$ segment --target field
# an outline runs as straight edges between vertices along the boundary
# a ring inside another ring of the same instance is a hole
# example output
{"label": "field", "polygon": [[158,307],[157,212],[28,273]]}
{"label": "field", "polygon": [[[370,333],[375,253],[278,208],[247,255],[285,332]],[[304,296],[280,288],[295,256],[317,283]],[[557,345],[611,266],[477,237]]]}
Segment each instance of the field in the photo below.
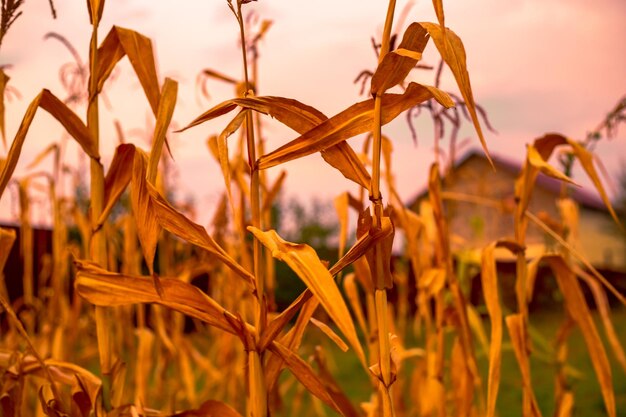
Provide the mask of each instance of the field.
{"label": "field", "polygon": [[[624,227],[606,189],[603,167],[593,152],[598,143],[611,137],[626,116],[626,99],[622,99],[583,140],[541,131],[527,145],[523,164],[509,184],[510,194],[449,190],[462,126],[470,126],[489,172],[497,174],[489,189],[506,176],[487,144],[488,113],[474,98],[463,40],[448,26],[442,0],[433,0],[435,22],[408,21],[395,28],[396,1],[388,2],[380,39],[372,39],[377,62],[357,78],[369,95],[331,116],[291,97],[257,95],[259,44],[272,24],[247,13],[253,0],[226,0],[223,5],[239,35],[242,75],[239,80],[210,67],[200,72],[197,94],[206,96],[205,81],[226,83],[235,89],[232,98],[214,104],[174,132],[173,113],[183,102],[176,77],[160,77],[153,42],[134,30],[120,27],[100,28],[105,0],[86,1],[92,30],[85,64],[67,38],[50,35],[67,47],[77,61],[59,72],[70,94],[64,101],[45,87],[32,99],[16,132],[5,132],[5,92],[13,90],[4,68],[0,70],[0,126],[7,151],[0,161],[0,198],[12,187],[18,191],[19,229],[0,228],[0,271],[4,270],[12,247],[19,246],[20,274],[0,274],[0,412],[5,417],[29,416],[72,417],[338,415],[347,417],[478,416],[623,416],[626,408],[625,296],[619,276]],[[172,197],[173,133],[199,134],[199,126],[220,122],[220,129],[205,140],[209,152],[221,172],[223,191],[207,224],[197,224],[193,207]],[[304,215],[317,206],[312,200],[296,211],[288,240],[281,226],[280,195],[287,163],[318,155],[345,180],[346,190],[335,197],[331,211],[337,230]],[[432,121],[435,159],[430,166],[426,193],[410,208],[397,190],[393,159],[394,139],[383,134],[383,126],[408,115],[407,131],[415,130],[411,120],[419,115]],[[116,122],[117,144],[110,162],[101,156],[107,142],[101,110],[108,105],[107,88],[121,61],[127,60],[151,110],[147,143],[135,140]],[[24,176],[15,174],[38,113],[48,113],[65,128],[64,139],[44,144]],[[43,190],[50,208],[50,242],[47,254],[34,256],[44,242],[33,239],[32,193]],[[294,132],[296,138],[274,149],[267,149],[267,116]],[[22,1],[2,0],[0,43],[21,13]],[[454,220],[458,211],[475,235],[484,237],[492,222],[508,226],[479,244],[461,236]],[[590,203],[577,192],[571,174],[576,164],[599,195]],[[580,242],[606,246],[602,270]],[[429,43],[438,52],[438,66],[423,65],[421,55]],[[65,151],[68,142],[78,146],[83,162],[71,167]],[[534,199],[547,180],[558,186],[550,201]],[[444,69],[456,81],[455,91],[445,91],[439,83]],[[427,70],[433,85],[415,79],[416,72]],[[469,207],[489,208],[489,216],[473,215]],[[592,216],[603,227],[584,229]],[[50,171],[37,168],[42,161],[52,162]],[[73,193],[58,192],[69,181]],[[360,148],[348,140],[360,136]]]}
{"label": "field", "polygon": [[[571,337],[569,350],[570,362],[579,374],[572,382],[572,390],[577,398],[574,415],[583,416],[605,415],[599,385],[588,376],[593,375],[593,367],[580,332],[575,330]],[[497,409],[499,415],[515,417],[523,415],[519,405],[522,401],[522,391],[521,378],[515,357],[508,341],[505,337],[502,364],[502,392],[498,398]],[[353,401],[365,401],[369,394],[369,386],[364,381],[365,376],[357,361],[350,361],[350,356],[343,354],[337,349],[332,349],[334,365],[338,382]],[[535,359],[531,359],[531,371],[538,404],[543,415],[552,415],[554,410],[554,365]],[[562,312],[546,310],[531,316],[531,325],[547,340],[555,335],[562,320]],[[616,394],[617,416],[625,416],[626,404],[626,378],[623,373],[614,373],[614,387]],[[488,360],[486,353],[482,352],[478,354],[478,363],[483,379],[487,378]],[[623,308],[614,312],[615,325],[619,328],[625,326],[626,315]],[[620,332],[620,339],[622,344],[626,343],[626,332]],[[611,365],[615,370],[618,365],[615,360],[611,360]],[[599,325],[598,315],[594,313],[594,321]]]}

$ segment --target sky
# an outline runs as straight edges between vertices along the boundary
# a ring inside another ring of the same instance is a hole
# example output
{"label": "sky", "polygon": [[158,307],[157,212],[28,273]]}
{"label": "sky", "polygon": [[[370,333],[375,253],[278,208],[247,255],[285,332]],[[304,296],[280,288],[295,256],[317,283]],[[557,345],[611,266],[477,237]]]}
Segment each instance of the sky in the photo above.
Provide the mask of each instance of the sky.
{"label": "sky", "polygon": [[[446,23],[464,42],[475,101],[484,108],[497,133],[485,133],[490,152],[522,162],[526,144],[547,132],[558,132],[578,140],[595,127],[626,92],[626,24],[626,3],[622,0],[479,0],[471,1],[444,1]],[[371,36],[380,37],[387,7],[385,1],[337,0],[261,0],[243,6],[273,23],[260,47],[258,94],[289,97],[314,106],[329,117],[363,98],[353,80],[364,69],[372,70],[377,62],[371,46]],[[101,41],[113,24],[135,30],[153,39],[161,80],[167,76],[179,81],[179,95],[173,123],[180,128],[212,106],[233,96],[232,87],[211,80],[207,85],[211,95],[208,100],[198,96],[196,77],[204,68],[213,68],[238,79],[242,74],[237,25],[224,0],[155,1],[151,0],[107,0],[99,34]],[[21,97],[6,101],[8,141],[13,139],[27,105],[45,87],[63,99],[66,94],[59,81],[59,68],[73,58],[58,40],[43,40],[46,33],[55,32],[69,39],[86,62],[90,28],[85,2],[55,0],[58,18],[52,19],[46,0],[30,0],[2,44],[0,59]],[[174,160],[173,184],[177,200],[194,200],[198,209],[198,222],[207,222],[224,188],[219,168],[207,150],[205,138],[222,130],[229,121],[227,116],[178,134],[170,134]],[[114,79],[104,87],[111,108],[101,105],[102,153],[106,168],[117,142],[112,120],[119,120],[129,140],[148,149],[152,119],[146,100],[128,62],[123,60]],[[417,122],[419,143],[415,146],[403,116],[382,130],[394,143],[393,165],[400,194],[407,202],[422,189],[433,157],[433,126],[426,114]],[[322,160],[318,154],[267,170],[270,178],[275,178],[283,168],[288,171],[283,197],[331,199],[345,190],[354,192],[356,188]],[[26,167],[44,147],[62,138],[62,130],[50,116],[38,113],[27,139],[15,176],[19,178],[33,171]],[[626,159],[626,125],[614,139],[599,144],[595,150],[610,174],[616,176]],[[270,120],[264,127],[269,151],[298,136]],[[436,21],[430,0],[415,0],[403,26],[413,21]],[[0,199],[0,220],[13,220],[17,215],[14,186]],[[46,222],[48,210],[41,191],[34,191],[34,222]],[[74,143],[67,146],[65,157],[71,166],[88,167]],[[427,84],[434,84],[433,71],[414,71],[409,79]],[[472,149],[480,145],[469,123],[461,131],[460,139],[467,138]],[[438,60],[433,42],[428,43],[423,62],[435,66]],[[449,71],[443,70],[442,89],[458,92]],[[579,171],[574,178],[587,188],[589,183]],[[398,1],[396,22],[408,1]],[[349,140],[355,149],[361,149],[362,137]],[[72,192],[69,181],[61,186],[63,192]],[[85,107],[78,107],[76,111],[84,119]],[[8,151],[0,144],[0,156]],[[37,170],[50,168],[45,162]]]}

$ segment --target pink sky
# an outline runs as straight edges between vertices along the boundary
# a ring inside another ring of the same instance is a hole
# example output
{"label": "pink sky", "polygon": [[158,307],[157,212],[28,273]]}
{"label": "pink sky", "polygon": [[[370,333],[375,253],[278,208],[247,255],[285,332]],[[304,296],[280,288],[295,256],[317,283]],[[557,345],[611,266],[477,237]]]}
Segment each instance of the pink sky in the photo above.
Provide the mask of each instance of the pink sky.
{"label": "pink sky", "polygon": [[[524,144],[550,130],[581,139],[626,92],[626,55],[624,51],[626,4],[623,0],[600,0],[592,3],[582,0],[479,0],[470,2],[444,1],[446,24],[464,40],[475,99],[485,108],[498,134],[486,134],[490,151],[521,161],[525,153]],[[364,98],[358,96],[359,88],[351,82],[360,71],[376,64],[369,37],[380,34],[386,8],[385,1],[331,0],[261,0],[246,7],[275,22],[261,46],[259,94],[292,97],[317,108],[329,116]],[[207,66],[235,76],[241,73],[236,24],[224,0],[153,1],[145,0],[108,0],[99,34],[102,40],[113,24],[133,29],[153,39],[161,77],[168,76],[179,81],[179,102],[173,119],[180,127],[214,104],[231,97],[231,88],[215,82],[209,84],[213,99],[197,103],[195,88],[196,75]],[[44,87],[64,98],[58,78],[58,68],[72,58],[58,42],[43,39],[44,34],[52,30],[70,39],[86,61],[90,27],[84,2],[55,0],[59,18],[52,20],[45,0],[26,2],[23,13],[5,39],[0,52],[0,63],[13,65],[8,71],[11,85],[19,90],[23,99],[7,102],[7,139],[12,140],[28,102]],[[206,222],[224,186],[219,169],[206,149],[205,138],[226,126],[227,117],[171,137],[178,174],[177,199],[193,196],[199,208],[207,208],[198,220]],[[394,164],[399,190],[407,201],[423,186],[432,156],[432,127],[428,118],[419,123],[419,147],[414,146],[402,117],[384,130],[394,140]],[[113,109],[101,109],[104,160],[110,160],[116,140],[109,122],[118,118],[126,131],[145,127],[149,114],[147,102],[127,62],[120,66],[119,78],[105,88]],[[347,189],[353,191],[354,187],[316,155],[284,165],[289,172],[284,193],[305,199],[315,196],[329,199]],[[25,167],[41,149],[61,137],[61,129],[46,115],[36,117],[16,172],[18,177],[27,173]],[[614,176],[626,157],[626,128],[622,128],[615,140],[601,142],[596,151]],[[269,122],[266,130],[270,150],[296,137],[295,133]],[[416,1],[407,21],[435,21],[431,1]],[[10,191],[0,200],[0,219],[13,219]],[[411,79],[429,84],[433,83],[431,72],[415,72]],[[427,64],[437,64],[432,42],[424,58]],[[444,89],[457,91],[448,72],[444,77]],[[462,137],[471,137],[472,146],[479,146],[472,129],[464,129]],[[78,152],[72,145],[66,155],[71,162]],[[129,137],[140,146],[148,148],[147,140]],[[358,150],[362,139],[356,137],[349,142]],[[269,170],[270,176],[278,175],[280,167]],[[36,219],[45,219],[44,208]],[[407,3],[399,0],[398,11]]]}

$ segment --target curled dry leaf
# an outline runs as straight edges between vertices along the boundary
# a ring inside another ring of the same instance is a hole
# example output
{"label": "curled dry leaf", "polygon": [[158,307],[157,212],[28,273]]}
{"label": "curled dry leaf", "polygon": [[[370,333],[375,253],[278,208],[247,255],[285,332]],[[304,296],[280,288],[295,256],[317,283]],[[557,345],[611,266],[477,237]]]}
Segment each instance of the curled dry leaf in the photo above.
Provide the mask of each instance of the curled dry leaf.
{"label": "curled dry leaf", "polygon": [[130,182],[132,177],[133,166],[135,154],[135,146],[130,144],[121,144],[116,149],[112,160],[104,180],[104,199],[103,210],[97,224],[97,228],[102,226],[113,208]]}
{"label": "curled dry leaf", "polygon": [[146,177],[147,173],[147,156],[140,150],[135,148],[133,159],[132,172],[132,179],[131,200],[133,211],[137,224],[137,233],[145,260],[151,275],[154,275],[154,259],[158,240],[161,228],[158,222],[150,199],[150,195],[148,190],[149,184]]}
{"label": "curled dry leaf", "polygon": [[554,255],[544,257],[554,272],[560,289],[564,297],[567,308],[571,316],[576,322],[580,328],[584,338],[598,381],[600,385],[606,408],[609,417],[616,417],[616,410],[611,368],[602,342],[598,333],[579,283],[574,273],[561,256]]}
{"label": "curled dry leaf", "polygon": [[[130,62],[136,74],[145,93],[153,113],[157,116],[160,98],[160,89],[157,75],[152,43],[150,39],[134,31],[116,26],[113,26],[98,49],[98,73],[91,75],[97,77],[97,94],[102,91],[104,84],[116,65],[124,56],[128,56]],[[105,2],[102,0],[100,7]]]}
{"label": "curled dry leaf", "polygon": [[481,276],[483,292],[486,306],[489,314],[491,325],[491,334],[489,352],[489,361],[487,403],[487,417],[491,417],[495,416],[496,411],[495,407],[499,389],[500,380],[503,330],[502,323],[503,318],[499,295],[499,287],[496,268],[495,251],[497,247],[505,247],[515,254],[522,250],[515,242],[509,241],[498,241],[492,243],[483,249],[481,263]]}
{"label": "curled dry leaf", "polygon": [[347,352],[349,348],[343,340],[326,324],[321,321],[316,319],[312,317],[310,321],[332,340],[343,352]]}
{"label": "curled dry leaf", "polygon": [[528,206],[535,179],[539,170],[546,174],[565,181],[572,182],[569,178],[565,177],[546,162],[550,157],[557,146],[564,145],[570,146],[573,153],[579,161],[587,175],[591,180],[614,220],[621,227],[623,227],[612,205],[593,163],[593,154],[577,142],[557,133],[549,133],[533,141],[533,145],[528,145],[528,154],[527,161],[522,170],[522,172],[516,182],[516,196],[520,202],[518,205],[517,216],[521,218],[526,210]]}
{"label": "curled dry leaf", "polygon": [[[374,98],[353,105],[298,137],[285,145],[262,157],[258,161],[258,169],[266,169],[328,148],[357,135],[371,131],[374,123]],[[381,124],[385,125],[397,117],[401,113],[418,104],[433,98],[446,107],[451,107],[455,105],[446,93],[434,87],[421,85],[411,82],[403,94],[382,94],[382,117]]]}
{"label": "curled dry leaf", "polygon": [[527,354],[528,348],[524,323],[524,317],[520,314],[514,314],[506,317],[505,321],[510,335],[511,342],[520,370],[525,395],[528,402],[524,404],[524,413],[529,417],[541,417],[542,415],[537,403],[534,393],[530,373],[530,368],[529,359]]}
{"label": "curled dry leaf", "polygon": [[166,78],[161,91],[157,109],[155,126],[147,172],[147,178],[150,183],[155,184],[156,180],[158,165],[161,155],[163,144],[166,143],[166,134],[171,122],[177,99],[178,89],[178,83],[169,78]]}
{"label": "curled dry leaf", "polygon": [[99,22],[101,19],[105,2],[105,0],[88,0],[87,3],[90,21],[91,24],[97,27]]}
{"label": "curled dry leaf", "polygon": [[386,54],[373,75],[371,81],[371,94],[375,96],[382,94],[387,90],[392,87],[403,82],[406,77],[420,59],[429,38],[428,32],[418,23],[412,23],[405,31],[401,42],[397,50]]}
{"label": "curled dry leaf", "polygon": [[484,151],[488,159],[492,163],[477,114],[469,76],[467,69],[465,49],[461,40],[453,31],[447,28],[443,30],[444,21],[443,10],[436,5],[435,7],[440,24],[424,22],[420,24],[429,32],[441,56],[451,70],[454,76],[468,110]]}
{"label": "curled dry leaf", "polygon": [[[288,332],[277,340],[288,349],[292,351],[298,351],[305,331],[311,318],[320,304],[319,299],[313,296],[308,289],[301,295],[309,298],[299,307],[300,312],[293,327]],[[279,355],[271,354],[265,365],[266,379],[265,377],[267,387],[271,390],[275,386],[284,363],[283,359]]]}
{"label": "curled dry leaf", "polygon": [[217,154],[227,192],[228,199],[232,207],[234,207],[234,202],[232,197],[231,184],[231,169],[228,152],[227,138],[238,130],[246,119],[249,110],[242,110],[236,115],[217,138]]}
{"label": "curled dry leaf", "polygon": [[[439,23],[442,31],[446,30],[445,29],[445,18],[443,6],[443,1],[441,0],[433,0],[432,3]],[[444,35],[445,37],[445,33],[444,31]]]}
{"label": "curled dry leaf", "polygon": [[317,365],[318,371],[318,375],[335,403],[341,411],[343,416],[350,417],[360,417],[361,415],[353,405],[347,395],[341,388],[329,370],[326,362],[323,350],[321,346],[316,346],[314,355],[314,359]]}
{"label": "curled dry leaf", "polygon": [[307,301],[311,299],[312,295],[311,291],[307,289],[284,310],[268,323],[261,335],[258,345],[259,351],[264,351],[271,342],[277,338],[280,333],[300,309],[304,306]]}
{"label": "curled dry leaf", "polygon": [[417,282],[418,289],[420,290],[422,296],[429,298],[433,297],[436,295],[444,288],[446,280],[446,274],[444,268],[426,268],[423,272],[418,279]]}
{"label": "curled dry leaf", "polygon": [[583,279],[591,291],[597,309],[600,315],[601,321],[605,330],[605,334],[616,360],[620,365],[626,374],[626,355],[620,342],[612,322],[610,306],[606,293],[599,282],[592,276],[575,264],[572,269],[576,275]]}
{"label": "curled dry leaf", "polygon": [[332,396],[330,395],[321,379],[317,376],[309,364],[303,360],[292,351],[278,342],[274,342],[269,348],[271,352],[281,358],[289,369],[302,385],[311,393],[342,415],[346,416],[334,401]]}
{"label": "curled dry leaf", "polygon": [[158,294],[155,288],[151,277],[127,275],[109,272],[95,265],[79,261],[76,263],[77,275],[75,287],[79,295],[89,302],[98,306],[120,306],[141,303],[154,303],[159,304],[193,317],[221,330],[234,334],[237,334],[224,315],[233,316],[215,301],[193,285],[174,279],[164,278],[160,279],[162,294]]}
{"label": "curled dry leaf", "polygon": [[[335,275],[356,261],[364,255],[369,256],[368,253],[374,246],[380,242],[385,242],[384,247],[388,249],[389,241],[393,239],[394,227],[389,217],[385,216],[381,218],[381,228],[371,228],[371,215],[368,223],[359,221],[360,232],[357,228],[357,235],[358,239],[355,243],[342,258],[337,261],[329,270],[331,275]],[[365,209],[360,215],[367,212],[369,215],[369,209]],[[389,278],[389,275],[384,278]]]}
{"label": "curled dry leaf", "polygon": [[1,196],[17,165],[25,139],[31,124],[39,107],[48,112],[61,123],[66,130],[77,142],[88,156],[97,160],[99,159],[99,154],[95,144],[87,128],[80,118],[61,101],[48,90],[44,89],[30,104],[26,111],[19,128],[13,141],[5,162],[2,166],[2,170],[0,174],[0,196]]}
{"label": "curled dry leaf", "polygon": [[[389,215],[389,208],[385,209],[384,215],[381,219],[380,227],[373,227],[373,220],[369,207],[359,214],[357,229],[357,236],[359,239],[355,246],[365,249],[365,256],[371,272],[376,278],[376,282],[372,282],[376,289],[381,289],[385,288],[389,289],[393,287],[393,277],[390,270],[391,264],[391,254],[393,245],[394,231],[393,224]],[[352,252],[352,248],[348,253]]]}
{"label": "curled dry leaf", "polygon": [[151,202],[151,207],[154,212],[155,218],[159,225],[173,234],[185,240],[194,245],[204,249],[218,257],[225,264],[239,276],[245,280],[250,286],[254,286],[254,277],[240,265],[222,248],[212,239],[203,227],[193,222],[181,213],[175,209],[164,199],[152,185],[148,184],[146,193]]}
{"label": "curled dry leaf", "polygon": [[[180,131],[193,127],[212,119],[223,115],[239,107],[269,115],[302,135],[328,119],[323,113],[312,107],[295,100],[281,97],[265,96],[255,97],[238,98],[225,101],[210,109],[195,119]],[[369,175],[352,149],[347,143],[340,143],[335,147],[326,148],[322,153],[323,158],[332,166],[339,170],[345,177],[357,183],[365,188],[369,187]]]}
{"label": "curled dry leaf", "polygon": [[186,126],[180,130],[181,132],[210,120],[228,113],[238,107],[248,109],[271,116],[297,132],[303,133],[309,130],[321,122],[328,118],[318,110],[312,107],[295,100],[281,97],[265,96],[253,96],[255,97],[237,98],[225,101],[215,106],[199,116]]}
{"label": "curled dry leaf", "polygon": [[350,273],[345,276],[343,282],[345,292],[352,309],[363,334],[369,334],[361,301],[354,273]]}
{"label": "curled dry leaf", "polygon": [[344,176],[346,178],[366,189],[368,188],[371,181],[371,177],[358,156],[347,142],[342,141],[331,147],[321,150],[321,155],[326,162],[340,171]]}
{"label": "curled dry leaf", "polygon": [[292,243],[284,240],[273,230],[265,232],[250,226],[248,228],[260,242],[270,250],[273,257],[285,262],[303,281],[319,301],[342,332],[363,364],[365,363],[365,357],[352,320],[349,311],[331,274],[318,257],[316,252],[309,245]]}

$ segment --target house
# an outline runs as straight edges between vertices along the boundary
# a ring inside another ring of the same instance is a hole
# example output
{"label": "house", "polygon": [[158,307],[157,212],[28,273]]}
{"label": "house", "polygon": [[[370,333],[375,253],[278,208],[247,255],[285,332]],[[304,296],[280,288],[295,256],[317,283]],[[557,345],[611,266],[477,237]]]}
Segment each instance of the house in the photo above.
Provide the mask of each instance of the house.
{"label": "house", "polygon": [[[442,191],[449,197],[458,197],[444,200],[444,204],[455,253],[473,251],[475,260],[479,259],[480,251],[489,243],[502,238],[514,239],[514,184],[523,164],[492,154],[495,172],[481,151],[469,151],[442,177]],[[593,266],[608,277],[626,277],[626,237],[613,220],[601,199],[586,189],[579,187],[568,186],[565,191],[578,206],[579,220],[577,229],[572,226],[570,242]],[[561,181],[539,174],[536,181],[528,211],[548,222],[560,220],[558,202],[564,186]],[[557,247],[557,242],[534,223],[529,221],[526,239],[526,251],[529,256]],[[420,203],[429,197],[425,189],[408,206],[418,213]],[[499,265],[514,259],[504,251],[498,258]],[[479,199],[459,198],[463,196],[477,196],[491,204],[481,204]]]}
{"label": "house", "polygon": [[[20,242],[21,236],[19,224],[6,223],[0,224],[0,228],[14,230],[16,237],[7,259],[6,263],[2,272],[4,276],[4,283],[0,282],[0,293],[3,293],[6,289],[9,300],[14,301],[22,297],[23,293],[23,283],[22,279],[24,271],[24,265]],[[38,287],[38,277],[44,266],[45,260],[45,256],[50,254],[52,250],[52,232],[49,228],[41,227],[32,227],[33,253],[33,263],[32,267],[34,278],[34,290],[36,295]]]}

